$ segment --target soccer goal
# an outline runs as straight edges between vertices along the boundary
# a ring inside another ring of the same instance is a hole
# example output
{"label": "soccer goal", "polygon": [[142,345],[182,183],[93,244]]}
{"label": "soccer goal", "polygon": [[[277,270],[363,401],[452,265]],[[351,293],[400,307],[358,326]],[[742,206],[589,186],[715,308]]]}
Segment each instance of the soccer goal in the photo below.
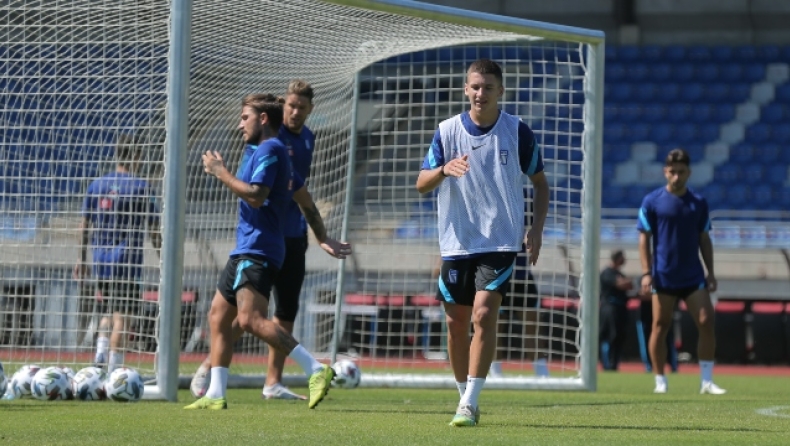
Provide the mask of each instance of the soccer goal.
{"label": "soccer goal", "polygon": [[[98,321],[97,294],[92,280],[74,281],[71,273],[79,251],[82,198],[91,180],[116,169],[116,145],[131,137],[143,153],[138,173],[150,183],[164,238],[160,261],[146,238],[139,308],[128,331],[126,363],[150,378],[147,396],[173,400],[206,355],[209,341],[206,314],[217,278],[235,241],[236,202],[225,188],[202,172],[200,153],[219,150],[232,170],[239,164],[241,144],[236,130],[241,97],[250,92],[283,93],[290,79],[302,78],[316,88],[315,109],[308,123],[317,136],[309,187],[332,236],[353,242],[356,254],[343,262],[329,258],[311,242],[295,337],[325,362],[351,357],[363,370],[362,386],[452,387],[455,383],[447,368],[443,314],[433,299],[437,284],[432,275],[438,256],[434,200],[417,192],[414,184],[437,123],[468,108],[462,89],[468,63],[483,56],[499,61],[505,71],[504,111],[521,116],[538,134],[553,195],[539,264],[532,272],[540,299],[535,324],[524,324],[523,308],[505,308],[500,335],[504,377],[489,379],[488,388],[595,389],[604,33],[400,0],[366,1],[364,9],[343,4],[361,2],[305,0],[169,1],[78,0],[58,1],[12,0],[0,9],[9,19],[0,24],[0,123],[5,136],[0,141],[0,177],[2,284],[0,299],[0,358],[9,370],[26,363],[89,365]],[[261,386],[268,351],[266,345],[246,335],[236,346],[231,384]],[[537,355],[547,359],[550,377],[533,377],[530,361]],[[288,375],[285,384],[306,383],[302,374]],[[525,286],[526,272],[513,280]]]}

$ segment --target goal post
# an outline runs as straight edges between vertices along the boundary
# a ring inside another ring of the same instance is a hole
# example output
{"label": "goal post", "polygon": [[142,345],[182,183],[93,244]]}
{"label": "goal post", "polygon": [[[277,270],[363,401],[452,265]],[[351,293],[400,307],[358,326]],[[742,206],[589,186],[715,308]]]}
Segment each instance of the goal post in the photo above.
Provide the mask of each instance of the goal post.
{"label": "goal post", "polygon": [[[604,35],[600,32],[407,1],[239,0],[232,5],[208,0],[69,0],[13,0],[0,8],[10,18],[0,25],[0,89],[3,131],[9,136],[0,142],[0,202],[3,212],[0,250],[4,296],[0,296],[0,359],[9,371],[28,363],[64,364],[77,368],[92,363],[97,315],[81,305],[94,300],[94,289],[70,278],[78,253],[82,198],[91,180],[115,169],[114,149],[123,134],[145,134],[141,175],[153,186],[163,237],[161,261],[146,239],[140,313],[133,317],[126,363],[147,377],[146,397],[173,400],[208,352],[207,313],[219,274],[234,243],[237,202],[223,186],[203,173],[200,154],[217,149],[234,171],[241,159],[237,126],[241,97],[250,92],[283,93],[290,79],[303,78],[316,88],[315,109],[307,123],[317,136],[308,186],[332,236],[352,241],[356,254],[343,262],[330,258],[311,242],[294,336],[323,362],[349,356],[361,364],[364,386],[454,386],[443,355],[447,343],[440,310],[430,298],[437,288],[431,275],[438,253],[434,201],[417,193],[414,183],[437,123],[468,108],[462,93],[465,69],[477,57],[490,57],[503,65],[506,86],[502,109],[519,116],[532,127],[542,148],[553,197],[540,262],[533,272],[543,304],[538,311],[537,344],[527,346],[524,320],[501,329],[506,377],[489,380],[487,386],[501,388],[596,389],[598,276]],[[267,346],[247,334],[235,346],[231,385],[262,386]],[[532,377],[529,355],[546,354],[551,372],[549,379]],[[286,385],[305,384],[306,378],[288,363]]]}

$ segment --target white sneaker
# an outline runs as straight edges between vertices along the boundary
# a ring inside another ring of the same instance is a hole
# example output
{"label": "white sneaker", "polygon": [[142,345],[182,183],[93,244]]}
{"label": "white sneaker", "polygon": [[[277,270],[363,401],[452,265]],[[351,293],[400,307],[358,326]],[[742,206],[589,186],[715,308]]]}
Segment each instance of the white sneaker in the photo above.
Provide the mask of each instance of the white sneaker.
{"label": "white sneaker", "polygon": [[725,394],[726,390],[719,387],[711,381],[707,381],[702,383],[700,390],[700,394],[705,394],[718,395]]}
{"label": "white sneaker", "polygon": [[663,394],[667,393],[667,387],[668,387],[666,383],[656,383],[653,393],[659,394]]}
{"label": "white sneaker", "polygon": [[286,387],[279,383],[278,383],[273,386],[269,387],[267,386],[263,388],[262,393],[262,398],[267,399],[274,399],[297,400],[307,400],[306,396],[297,394],[291,391]]}
{"label": "white sneaker", "polygon": [[204,397],[209,387],[210,383],[210,368],[205,367],[201,364],[191,380],[190,387],[191,394],[197,399]]}

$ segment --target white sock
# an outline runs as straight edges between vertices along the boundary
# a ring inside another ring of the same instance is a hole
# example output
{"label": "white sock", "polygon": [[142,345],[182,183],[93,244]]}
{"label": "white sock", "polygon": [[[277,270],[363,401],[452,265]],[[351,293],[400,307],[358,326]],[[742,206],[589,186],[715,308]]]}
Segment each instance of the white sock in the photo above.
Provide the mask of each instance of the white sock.
{"label": "white sock", "polygon": [[123,366],[124,362],[124,354],[119,352],[111,351],[109,357],[108,367],[108,371],[111,372],[116,368],[120,366]]}
{"label": "white sock", "polygon": [[546,359],[544,358],[538,358],[533,363],[533,368],[536,376],[541,377],[549,377],[549,372]]}
{"label": "white sock", "polygon": [[226,392],[229,369],[225,367],[211,367],[211,378],[209,387],[205,395],[208,398],[220,398],[225,397],[225,392]]}
{"label": "white sock", "polygon": [[712,381],[712,377],[713,371],[714,361],[706,361],[700,360],[699,363],[700,367],[701,379],[703,383]]}
{"label": "white sock", "polygon": [[502,375],[503,371],[502,370],[502,365],[501,361],[493,361],[490,366],[489,372],[492,374],[498,375]]}
{"label": "white sock", "polygon": [[288,356],[298,363],[308,376],[309,376],[323,369],[323,365],[319,362],[303,347],[299,343]]}
{"label": "white sock", "polygon": [[485,378],[469,378],[467,388],[464,394],[461,399],[459,405],[465,405],[469,404],[476,408],[478,407],[478,399],[486,380]]}
{"label": "white sock", "polygon": [[667,380],[665,376],[663,375],[655,375],[655,382],[657,386],[660,385],[667,385]]}
{"label": "white sock", "polygon": [[456,382],[456,385],[460,395],[460,397],[463,397],[465,393],[467,386],[467,382],[465,381],[463,382]]}
{"label": "white sock", "polygon": [[101,355],[105,355],[104,361],[106,360],[106,356],[109,350],[109,338],[101,336],[97,338],[96,344],[97,350],[96,348],[96,353],[95,362],[99,362]]}

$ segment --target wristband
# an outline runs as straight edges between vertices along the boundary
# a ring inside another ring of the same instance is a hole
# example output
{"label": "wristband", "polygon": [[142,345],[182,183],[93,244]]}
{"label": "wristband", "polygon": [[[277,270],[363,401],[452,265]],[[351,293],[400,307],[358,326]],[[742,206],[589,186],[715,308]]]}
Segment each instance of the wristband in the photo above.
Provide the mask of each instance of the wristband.
{"label": "wristband", "polygon": [[442,165],[440,169],[440,172],[443,177],[447,177],[450,175],[445,174],[444,169],[444,165]]}
{"label": "wristband", "polygon": [[644,273],[641,277],[643,278],[647,276],[652,276],[652,273]]}

